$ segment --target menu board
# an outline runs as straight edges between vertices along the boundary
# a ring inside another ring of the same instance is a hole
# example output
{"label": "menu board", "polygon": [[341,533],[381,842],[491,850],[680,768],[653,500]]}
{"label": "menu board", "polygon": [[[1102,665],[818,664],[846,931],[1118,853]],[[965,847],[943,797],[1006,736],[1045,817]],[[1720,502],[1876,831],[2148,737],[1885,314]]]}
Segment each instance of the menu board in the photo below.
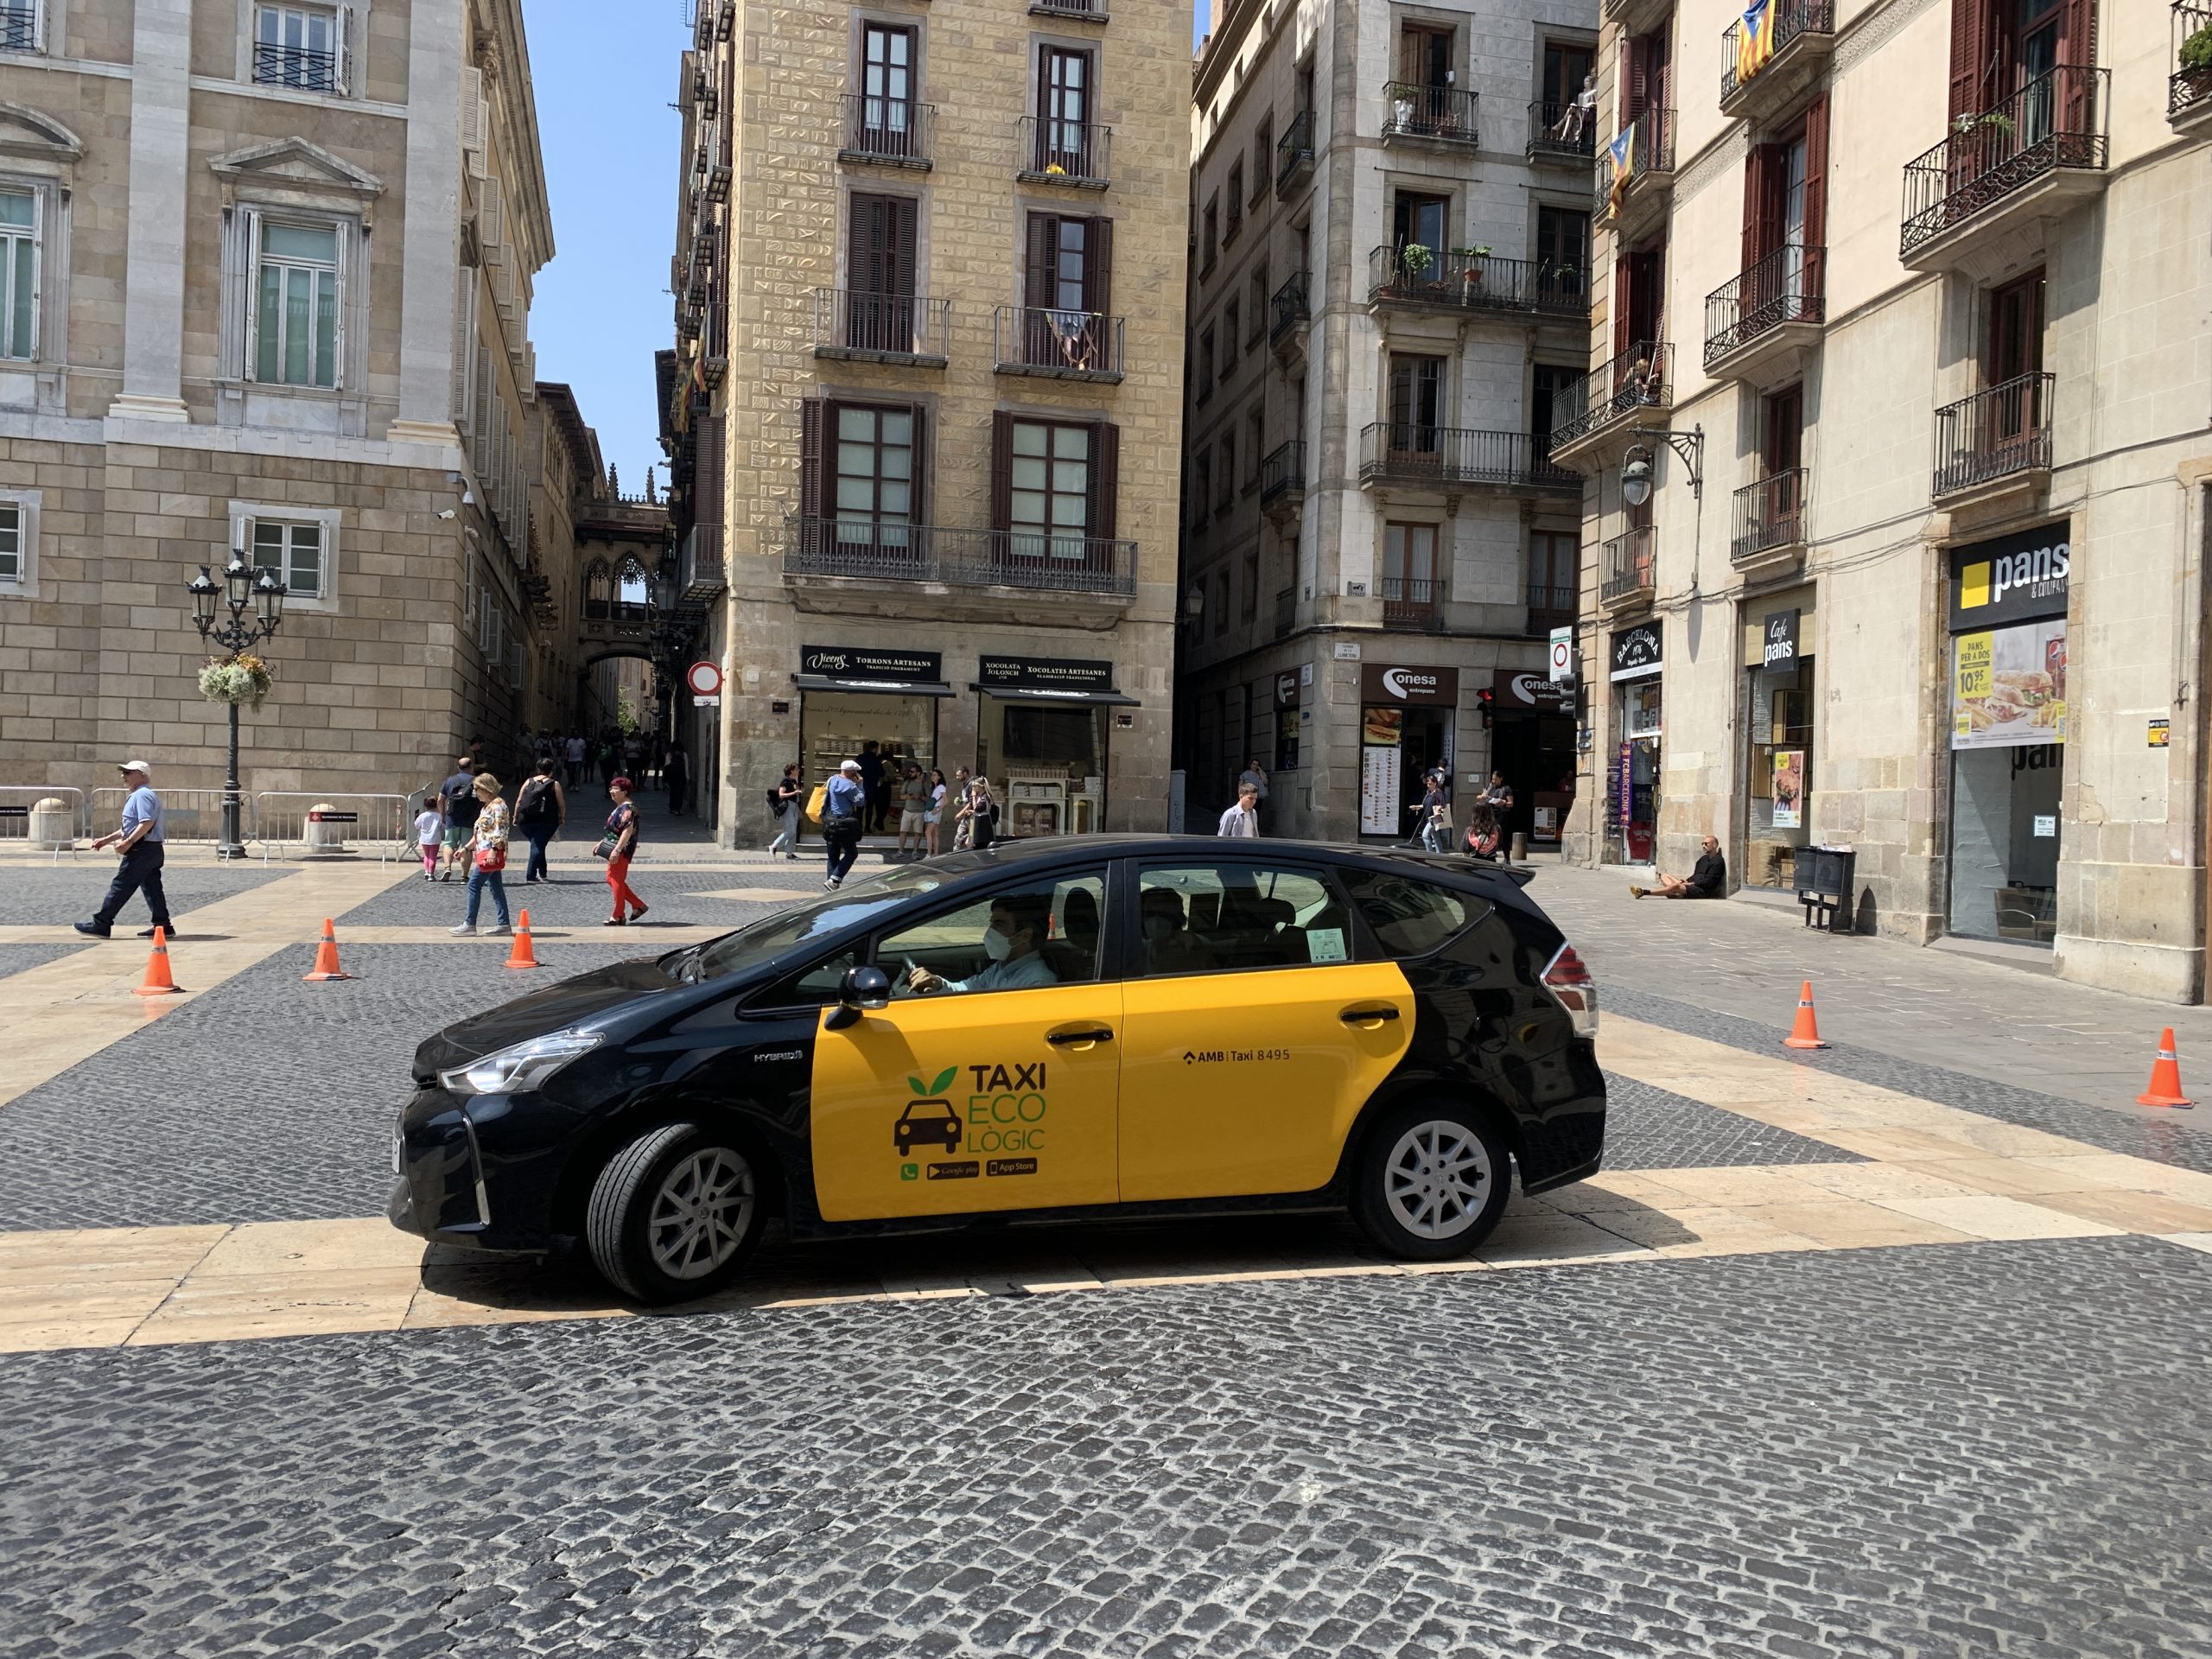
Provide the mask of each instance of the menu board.
{"label": "menu board", "polygon": [[1955,750],[2063,743],[2066,740],[2066,623],[2059,619],[1995,630],[1955,635],[1951,747]]}
{"label": "menu board", "polygon": [[1395,746],[1386,747],[1370,743],[1361,748],[1360,830],[1363,835],[1394,836],[1401,828],[1402,751]]}

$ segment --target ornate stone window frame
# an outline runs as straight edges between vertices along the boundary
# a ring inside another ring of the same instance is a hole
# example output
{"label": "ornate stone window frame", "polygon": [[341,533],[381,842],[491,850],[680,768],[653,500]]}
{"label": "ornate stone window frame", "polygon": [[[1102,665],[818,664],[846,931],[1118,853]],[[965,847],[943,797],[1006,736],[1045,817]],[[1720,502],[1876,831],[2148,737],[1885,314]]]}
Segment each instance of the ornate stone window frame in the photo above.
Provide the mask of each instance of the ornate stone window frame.
{"label": "ornate stone window frame", "polygon": [[285,610],[334,613],[341,609],[339,598],[344,509],[337,507],[317,507],[292,504],[273,504],[232,500],[228,508],[231,549],[245,550],[251,563],[255,524],[261,521],[317,526],[321,532],[322,591],[314,597],[295,593],[286,596]]}
{"label": "ornate stone window frame", "polygon": [[0,408],[58,415],[65,414],[74,167],[83,156],[83,143],[67,126],[41,111],[0,99],[0,186],[34,195],[37,244],[36,347],[32,359],[0,360]]}
{"label": "ornate stone window frame", "polygon": [[0,600],[37,600],[40,596],[39,571],[41,490],[0,486],[0,504],[13,507],[16,521],[19,572],[15,576],[0,575]]}

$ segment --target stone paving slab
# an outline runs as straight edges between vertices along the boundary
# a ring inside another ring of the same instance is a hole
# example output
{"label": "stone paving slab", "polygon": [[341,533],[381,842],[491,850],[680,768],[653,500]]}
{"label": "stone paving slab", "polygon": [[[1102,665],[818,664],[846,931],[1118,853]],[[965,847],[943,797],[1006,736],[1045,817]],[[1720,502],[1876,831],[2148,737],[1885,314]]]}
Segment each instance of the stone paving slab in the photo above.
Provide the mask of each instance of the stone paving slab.
{"label": "stone paving slab", "polygon": [[72,956],[86,945],[57,942],[39,944],[10,943],[0,945],[0,977],[3,977]]}

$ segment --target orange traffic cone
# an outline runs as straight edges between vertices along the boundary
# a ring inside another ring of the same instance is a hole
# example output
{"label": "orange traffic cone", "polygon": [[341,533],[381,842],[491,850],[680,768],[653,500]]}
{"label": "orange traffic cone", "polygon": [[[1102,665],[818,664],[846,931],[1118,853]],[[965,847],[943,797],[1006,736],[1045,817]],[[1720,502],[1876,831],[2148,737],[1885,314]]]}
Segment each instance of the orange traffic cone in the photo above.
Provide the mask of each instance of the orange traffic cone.
{"label": "orange traffic cone", "polygon": [[346,980],[353,977],[341,969],[332,919],[326,918],[313,970],[302,977],[304,982],[320,982]]}
{"label": "orange traffic cone", "polygon": [[1793,1031],[1784,1040],[1784,1046],[1802,1050],[1818,1050],[1828,1046],[1821,1038],[1818,1032],[1810,984],[1809,981],[1802,982]]}
{"label": "orange traffic cone", "polygon": [[136,995],[145,996],[180,994],[182,988],[174,982],[169,967],[165,929],[157,927],[154,932],[154,940],[143,983],[133,992]]}
{"label": "orange traffic cone", "polygon": [[2196,1103],[2183,1096],[2174,1029],[2164,1028],[2147,1090],[2136,1098],[2139,1105],[2172,1108],[2191,1108]]}
{"label": "orange traffic cone", "polygon": [[510,956],[505,965],[509,969],[525,969],[539,968],[541,964],[535,957],[531,928],[529,911],[520,910]]}

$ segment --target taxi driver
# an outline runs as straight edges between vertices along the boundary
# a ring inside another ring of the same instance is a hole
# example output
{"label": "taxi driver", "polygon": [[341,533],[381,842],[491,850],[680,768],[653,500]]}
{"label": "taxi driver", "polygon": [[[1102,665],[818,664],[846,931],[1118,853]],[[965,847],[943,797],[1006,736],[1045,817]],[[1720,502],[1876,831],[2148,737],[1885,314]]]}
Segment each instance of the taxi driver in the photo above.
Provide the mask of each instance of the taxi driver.
{"label": "taxi driver", "polygon": [[1057,976],[1041,953],[1051,927],[1050,899],[1039,893],[995,897],[990,902],[989,924],[982,938],[989,963],[963,980],[950,981],[918,965],[911,967],[905,984],[914,993],[986,991],[1037,988],[1057,984]]}

